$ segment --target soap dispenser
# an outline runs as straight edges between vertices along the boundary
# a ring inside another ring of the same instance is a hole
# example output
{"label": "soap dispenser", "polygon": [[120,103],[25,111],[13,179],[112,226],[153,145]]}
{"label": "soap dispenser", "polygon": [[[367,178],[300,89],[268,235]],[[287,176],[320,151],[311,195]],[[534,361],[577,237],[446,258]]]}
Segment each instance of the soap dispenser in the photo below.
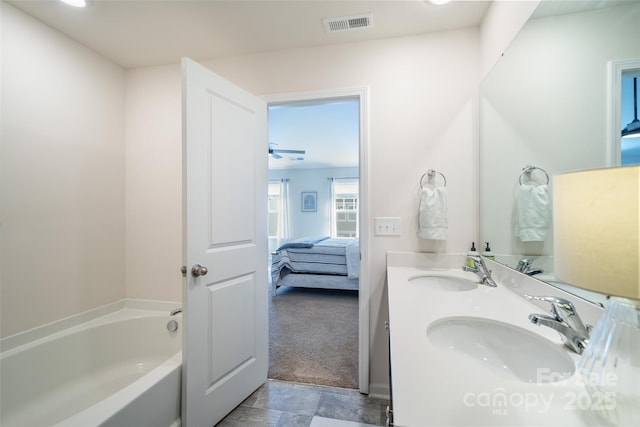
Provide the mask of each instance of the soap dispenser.
{"label": "soap dispenser", "polygon": [[473,256],[478,256],[479,254],[477,251],[475,247],[475,242],[472,242],[472,245],[468,253],[467,254],[466,265],[469,267],[473,268],[475,267],[473,261],[468,257]]}
{"label": "soap dispenser", "polygon": [[486,246],[486,247],[483,253],[482,254],[484,257],[493,260],[495,257],[493,253],[492,254],[489,244],[489,242],[485,242]]}

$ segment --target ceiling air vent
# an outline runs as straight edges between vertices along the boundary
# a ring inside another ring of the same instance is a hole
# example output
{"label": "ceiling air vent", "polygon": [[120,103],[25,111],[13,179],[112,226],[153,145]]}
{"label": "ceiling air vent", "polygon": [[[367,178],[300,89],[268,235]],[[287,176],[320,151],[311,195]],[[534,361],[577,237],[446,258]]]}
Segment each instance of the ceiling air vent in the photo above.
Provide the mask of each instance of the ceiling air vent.
{"label": "ceiling air vent", "polygon": [[372,19],[372,13],[342,17],[324,18],[323,22],[327,33],[343,31],[357,30],[372,27],[373,24]]}

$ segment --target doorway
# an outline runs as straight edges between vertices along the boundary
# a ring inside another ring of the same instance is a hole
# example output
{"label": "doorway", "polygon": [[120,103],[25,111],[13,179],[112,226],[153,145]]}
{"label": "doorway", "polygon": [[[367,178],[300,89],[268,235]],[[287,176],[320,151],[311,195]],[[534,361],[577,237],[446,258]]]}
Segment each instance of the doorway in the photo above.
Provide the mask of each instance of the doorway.
{"label": "doorway", "polygon": [[[274,202],[270,207],[270,253],[274,251],[282,242],[312,236],[335,237],[336,230],[344,227],[345,218],[354,218],[354,212],[346,212],[336,209],[336,198],[332,191],[334,181],[355,180],[357,189],[357,204],[351,199],[340,198],[338,208],[356,208],[355,215],[360,254],[359,283],[353,315],[357,318],[357,367],[351,375],[357,375],[357,388],[363,393],[368,393],[369,348],[368,285],[367,275],[368,269],[367,212],[368,208],[367,185],[367,174],[366,89],[345,90],[290,94],[267,97],[269,113],[270,193],[277,193],[277,197],[287,196],[288,204],[279,203],[287,209],[285,217],[288,230],[284,233],[275,234],[276,224],[282,226],[283,221],[278,221]],[[334,128],[343,128],[342,137],[331,136],[326,126],[312,127],[304,132],[305,120],[302,115],[296,116],[300,111],[321,111],[325,117],[331,118],[333,113]],[[287,112],[296,117],[294,126],[284,129],[276,121],[287,116]],[[326,292],[344,296],[348,291],[331,290]],[[322,291],[307,289],[308,294]],[[351,121],[343,119],[351,115]],[[350,146],[347,135],[353,142]],[[344,221],[336,226],[338,220]],[[271,168],[275,164],[280,167]]]}
{"label": "doorway", "polygon": [[638,98],[637,94],[638,88],[638,80],[640,80],[640,68],[625,71],[622,75],[621,82],[621,122],[620,126],[623,132],[631,130],[630,136],[623,136],[620,143],[621,147],[621,165],[629,165],[640,164],[640,134],[636,131],[640,125],[638,123]]}
{"label": "doorway", "polygon": [[608,102],[608,136],[607,140],[608,150],[608,157],[607,166],[616,166],[636,164],[640,164],[640,137],[621,138],[621,131],[634,121],[638,113],[637,95],[634,96],[633,82],[640,79],[640,58],[633,59],[613,61],[609,62],[608,83],[609,91]]}

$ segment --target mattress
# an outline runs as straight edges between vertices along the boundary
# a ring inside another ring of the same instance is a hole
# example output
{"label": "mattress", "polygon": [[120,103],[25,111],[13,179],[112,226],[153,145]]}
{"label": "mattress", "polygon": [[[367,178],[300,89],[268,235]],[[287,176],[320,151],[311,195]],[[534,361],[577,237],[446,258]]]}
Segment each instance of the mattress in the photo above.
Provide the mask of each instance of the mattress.
{"label": "mattress", "polygon": [[[274,284],[277,284],[283,274],[292,273],[319,274],[348,276],[352,278],[358,278],[359,262],[359,252],[358,239],[350,238],[326,238],[300,239],[282,246],[272,254],[272,267],[271,271]],[[313,241],[310,245],[305,243]]]}

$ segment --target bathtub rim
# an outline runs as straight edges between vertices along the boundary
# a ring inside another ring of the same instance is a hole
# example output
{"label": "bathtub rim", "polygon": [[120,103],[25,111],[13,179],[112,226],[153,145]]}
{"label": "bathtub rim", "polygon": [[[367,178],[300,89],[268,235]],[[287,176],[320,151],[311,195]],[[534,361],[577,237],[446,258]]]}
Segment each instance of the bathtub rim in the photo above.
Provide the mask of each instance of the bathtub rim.
{"label": "bathtub rim", "polygon": [[102,320],[111,318],[114,314],[124,310],[139,311],[140,316],[164,314],[168,315],[174,309],[181,306],[180,302],[137,299],[129,299],[125,298],[81,313],[8,336],[0,340],[0,358],[7,357],[17,351],[21,351],[31,345],[36,345],[46,340],[53,339],[67,333],[71,333],[90,324],[95,326]]}

